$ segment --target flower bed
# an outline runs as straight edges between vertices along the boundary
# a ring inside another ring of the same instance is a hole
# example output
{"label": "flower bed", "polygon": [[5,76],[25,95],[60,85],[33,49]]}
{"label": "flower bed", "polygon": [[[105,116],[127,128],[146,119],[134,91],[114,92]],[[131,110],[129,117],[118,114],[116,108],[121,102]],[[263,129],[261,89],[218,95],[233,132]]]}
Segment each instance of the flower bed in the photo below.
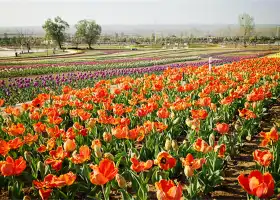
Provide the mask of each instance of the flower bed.
{"label": "flower bed", "polygon": [[0,70],[0,78],[17,77],[23,76],[38,75],[47,74],[60,73],[78,71],[90,71],[110,69],[127,68],[136,68],[154,65],[159,64],[164,64],[189,61],[198,60],[201,58],[195,56],[193,57],[186,57],[162,59],[153,58],[153,59],[148,58],[134,59],[115,60],[101,61],[81,62],[77,62],[73,63],[73,62],[58,64],[29,65],[19,66],[6,67]]}
{"label": "flower bed", "polygon": [[[56,96],[53,92],[39,95],[28,104],[22,104],[21,108],[5,107],[0,122],[1,185],[10,190],[10,198],[20,199],[24,197],[48,199],[103,199],[151,199],[153,195],[160,199],[173,199],[178,200],[182,197],[189,199],[202,198],[223,181],[222,176],[226,161],[243,146],[245,138],[249,139],[258,133],[258,127],[266,107],[279,96],[279,89],[280,59],[259,58],[239,61],[219,67],[213,67],[212,72],[208,72],[208,67],[180,66],[169,68],[162,68],[163,73],[138,76],[123,76],[106,80],[100,80],[90,87],[73,90],[69,85],[62,87],[62,95]],[[252,196],[263,198],[270,198],[277,189],[279,182],[279,149],[277,128],[272,128],[271,132],[259,134],[263,137],[260,145],[271,147],[270,151],[255,151],[254,156],[260,167],[252,171],[249,177],[241,174],[238,178],[240,185]],[[5,106],[5,101],[0,101],[0,105]],[[22,188],[30,188],[23,192]]]}
{"label": "flower bed", "polygon": [[[81,72],[75,73],[75,72],[63,74],[53,75],[42,75],[38,77],[32,78],[25,77],[21,78],[9,78],[8,81],[0,81],[0,96],[6,100],[9,104],[13,104],[28,101],[32,99],[37,95],[44,92],[49,92],[49,90],[53,90],[57,93],[61,93],[61,85],[65,84],[69,84],[75,88],[81,88],[85,87],[92,86],[96,80],[101,79],[105,79],[117,76],[122,76],[127,75],[138,76],[144,73],[157,73],[162,71],[170,67],[173,68],[179,68],[189,66],[199,66],[208,65],[208,61],[202,61],[198,62],[184,63],[177,64],[161,65],[157,65],[146,67],[129,68],[115,69],[99,70],[92,72]],[[254,58],[258,57],[255,55],[250,56],[232,57],[223,57],[225,58],[212,61],[213,66],[217,65],[221,65],[246,59]],[[25,95],[18,95],[23,94]]]}

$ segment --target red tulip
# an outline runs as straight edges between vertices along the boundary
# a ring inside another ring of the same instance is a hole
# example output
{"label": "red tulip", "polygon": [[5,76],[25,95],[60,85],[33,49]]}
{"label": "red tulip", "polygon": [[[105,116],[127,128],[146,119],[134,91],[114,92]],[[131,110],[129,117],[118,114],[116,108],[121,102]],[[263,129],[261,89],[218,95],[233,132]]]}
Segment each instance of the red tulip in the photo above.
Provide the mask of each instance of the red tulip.
{"label": "red tulip", "polygon": [[254,170],[247,176],[243,175],[245,174],[240,174],[238,177],[238,179],[239,183],[246,192],[250,195],[257,196],[257,197],[262,199],[271,197],[274,193],[274,180],[272,176],[269,172],[267,172],[263,174],[259,171],[258,170]]}
{"label": "red tulip", "polygon": [[216,127],[214,130],[218,132],[223,135],[227,133],[228,133],[229,129],[229,125],[225,123],[218,123],[217,122]]}
{"label": "red tulip", "polygon": [[273,159],[273,156],[271,152],[267,150],[262,151],[260,150],[255,150],[253,153],[254,160],[261,165],[267,167],[269,166]]}
{"label": "red tulip", "polygon": [[8,156],[5,161],[0,162],[1,174],[4,176],[10,176],[19,175],[25,170],[26,166],[26,161],[22,158],[24,157],[19,157],[19,158],[14,160],[12,157]]}

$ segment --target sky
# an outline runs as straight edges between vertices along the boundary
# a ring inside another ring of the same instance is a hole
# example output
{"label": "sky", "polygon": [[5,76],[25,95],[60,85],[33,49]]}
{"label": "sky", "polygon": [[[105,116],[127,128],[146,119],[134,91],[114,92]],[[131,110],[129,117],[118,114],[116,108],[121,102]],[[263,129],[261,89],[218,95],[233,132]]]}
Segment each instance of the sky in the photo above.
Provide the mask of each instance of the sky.
{"label": "sky", "polygon": [[41,26],[46,19],[59,16],[71,25],[76,24],[79,20],[86,19],[94,19],[98,24],[105,25],[126,25],[149,24],[238,24],[238,15],[245,12],[253,16],[256,24],[280,24],[280,13],[278,9],[280,8],[280,0],[0,0],[0,27],[15,26]]}

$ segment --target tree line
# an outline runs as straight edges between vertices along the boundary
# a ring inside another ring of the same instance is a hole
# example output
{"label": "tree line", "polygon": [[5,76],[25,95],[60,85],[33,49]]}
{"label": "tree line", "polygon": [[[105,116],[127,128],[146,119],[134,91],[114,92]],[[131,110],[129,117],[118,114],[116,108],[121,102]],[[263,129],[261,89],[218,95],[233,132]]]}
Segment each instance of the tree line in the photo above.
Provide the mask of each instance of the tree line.
{"label": "tree line", "polygon": [[218,43],[232,44],[236,45],[242,43],[245,47],[249,44],[256,44],[260,43],[270,44],[280,39],[279,37],[279,33],[273,37],[261,36],[256,36],[254,18],[246,13],[239,15],[238,19],[240,28],[241,35],[233,37],[211,37],[210,35],[203,37],[195,37],[194,35],[186,36],[183,35],[179,36],[174,35],[166,36],[161,35],[160,37],[153,33],[150,37],[136,36],[126,36],[122,33],[120,36],[117,32],[115,35],[105,35],[101,36],[102,27],[93,20],[81,20],[75,25],[76,31],[72,37],[67,34],[67,30],[70,25],[59,16],[53,19],[47,19],[42,27],[45,31],[45,37],[43,38],[35,37],[30,34],[25,34],[21,32],[16,36],[11,37],[7,37],[0,38],[0,45],[14,46],[19,45],[26,48],[29,52],[32,46],[36,46],[48,41],[52,41],[61,49],[63,49],[63,44],[67,42],[71,43],[74,47],[78,48],[78,45],[83,44],[87,44],[90,50],[95,43],[110,44],[122,44],[149,45],[153,44],[159,46],[165,46],[173,44],[188,46],[193,43],[205,43],[220,44]]}

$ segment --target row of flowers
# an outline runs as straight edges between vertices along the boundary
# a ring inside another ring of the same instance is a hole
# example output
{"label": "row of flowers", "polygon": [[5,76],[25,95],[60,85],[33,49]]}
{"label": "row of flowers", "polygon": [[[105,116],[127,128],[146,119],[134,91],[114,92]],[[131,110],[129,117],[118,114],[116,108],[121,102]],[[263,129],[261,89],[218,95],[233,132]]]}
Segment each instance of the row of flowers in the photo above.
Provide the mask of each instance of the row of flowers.
{"label": "row of flowers", "polygon": [[[42,75],[38,77],[32,78],[23,77],[21,78],[10,78],[5,81],[0,79],[0,96],[5,99],[8,104],[14,104],[29,101],[34,98],[40,93],[53,91],[57,94],[61,93],[61,85],[67,84],[74,88],[82,88],[92,86],[95,81],[102,79],[106,79],[119,76],[129,75],[136,76],[140,76],[146,73],[158,73],[169,68],[182,68],[188,66],[204,66],[209,64],[205,61],[201,61],[199,62],[186,63],[163,65],[157,65],[148,67],[113,69],[102,70],[98,70],[90,72],[74,72],[62,74],[54,75]],[[212,61],[212,65],[216,66],[256,57],[254,54],[253,56],[237,57],[228,57]]]}
{"label": "row of flowers", "polygon": [[[158,200],[171,199],[178,200],[183,197],[189,199],[202,198],[223,182],[223,170],[228,159],[242,148],[245,138],[251,138],[256,134],[265,108],[278,97],[279,92],[280,59],[261,58],[259,59],[248,59],[214,68],[209,72],[207,66],[197,67],[181,67],[167,68],[160,74],[147,74],[137,77],[123,76],[107,80],[99,80],[91,87],[73,89],[69,85],[63,86],[61,95],[50,93],[39,95],[29,103],[25,103],[18,107],[4,107],[0,119],[0,155],[1,186],[6,186],[12,198],[35,198],[39,196],[43,199],[79,199],[83,198],[102,199],[150,199],[155,189]],[[264,198],[272,196],[279,182],[278,173],[265,174],[261,177],[259,172],[254,172],[248,177],[242,175],[237,178],[249,194]],[[261,133],[264,138],[263,145],[270,144],[278,134],[274,128],[270,133]],[[267,163],[268,158],[260,152],[255,152],[259,163]],[[278,156],[279,151],[273,147],[274,157]],[[6,102],[1,100],[0,105],[5,106]],[[27,192],[21,188],[31,188]],[[279,166],[275,161],[275,167]]]}
{"label": "row of flowers", "polygon": [[199,57],[196,56],[192,57],[182,57],[174,58],[152,59],[138,59],[132,60],[126,61],[128,60],[122,61],[123,60],[116,61],[110,60],[102,62],[101,61],[77,63],[74,64],[72,63],[69,64],[65,63],[57,65],[47,65],[43,67],[36,67],[27,65],[20,69],[16,68],[7,68],[0,70],[0,78],[17,77],[33,75],[51,74],[56,73],[63,73],[77,71],[93,71],[98,70],[115,69],[138,68],[159,64],[165,64],[179,62],[191,61],[195,60],[199,60]]}

